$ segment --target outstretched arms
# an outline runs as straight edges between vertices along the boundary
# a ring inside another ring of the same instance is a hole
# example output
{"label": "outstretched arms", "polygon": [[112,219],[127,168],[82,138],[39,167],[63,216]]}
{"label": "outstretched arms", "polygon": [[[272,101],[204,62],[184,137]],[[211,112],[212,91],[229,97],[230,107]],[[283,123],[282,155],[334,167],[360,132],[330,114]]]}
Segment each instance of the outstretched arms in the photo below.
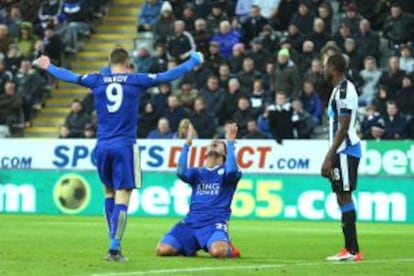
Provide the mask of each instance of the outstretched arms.
{"label": "outstretched arms", "polygon": [[42,55],[41,57],[33,62],[33,64],[38,66],[40,68],[47,71],[48,72],[54,77],[60,80],[73,83],[79,83],[81,76],[72,72],[72,71],[62,68],[54,66],[50,61],[49,57]]}
{"label": "outstretched arms", "polygon": [[204,59],[202,54],[199,52],[192,52],[189,59],[185,62],[172,69],[162,73],[156,74],[137,74],[137,81],[141,86],[148,87],[159,85],[159,84],[169,82],[181,77],[185,74],[190,71],[196,66],[202,64]]}

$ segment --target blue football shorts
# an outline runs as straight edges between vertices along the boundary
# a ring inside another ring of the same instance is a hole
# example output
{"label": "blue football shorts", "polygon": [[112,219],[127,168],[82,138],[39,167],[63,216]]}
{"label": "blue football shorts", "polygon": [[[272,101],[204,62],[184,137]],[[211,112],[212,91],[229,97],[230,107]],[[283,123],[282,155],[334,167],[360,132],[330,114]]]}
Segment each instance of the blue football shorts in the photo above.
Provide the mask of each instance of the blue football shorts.
{"label": "blue football shorts", "polygon": [[140,158],[138,148],[135,144],[127,146],[120,146],[118,147],[102,145],[98,144],[95,152],[98,174],[103,184],[107,187],[114,190],[125,189],[141,188],[141,179]]}
{"label": "blue football shorts", "polygon": [[161,239],[161,243],[168,244],[174,248],[178,251],[180,255],[189,256],[194,256],[197,251],[201,249],[207,252],[211,246],[214,242],[221,241],[230,242],[230,237],[229,237],[227,224],[226,222],[218,223],[213,223],[206,226],[201,227],[197,227],[184,221],[181,221],[171,228],[169,232]]}

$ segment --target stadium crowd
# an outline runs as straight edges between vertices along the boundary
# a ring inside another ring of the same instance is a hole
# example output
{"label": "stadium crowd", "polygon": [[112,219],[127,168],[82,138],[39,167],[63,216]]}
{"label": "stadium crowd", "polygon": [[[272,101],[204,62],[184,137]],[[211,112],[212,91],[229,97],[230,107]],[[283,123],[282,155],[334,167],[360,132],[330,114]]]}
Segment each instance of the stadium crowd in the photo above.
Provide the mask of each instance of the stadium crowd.
{"label": "stadium crowd", "polygon": [[95,20],[102,17],[109,2],[108,0],[42,0],[2,0],[0,6],[0,137],[11,131],[13,135],[22,135],[22,130],[31,125],[33,117],[42,107],[45,98],[51,96],[52,82],[46,73],[38,70],[32,65],[33,61],[43,54],[49,56],[56,65],[64,65],[65,57],[76,54],[82,47],[81,41],[83,37],[89,36],[92,31]]}
{"label": "stadium crowd", "polygon": [[[158,73],[178,65],[188,58],[190,51],[199,50],[205,55],[206,62],[179,80],[148,91],[142,95],[139,120],[138,138],[182,138],[189,124],[193,125],[199,138],[221,137],[224,124],[232,120],[239,125],[239,138],[273,138],[280,142],[284,139],[302,139],[318,137],[326,122],[326,109],[332,88],[324,78],[323,65],[325,58],[333,53],[340,52],[346,55],[349,64],[348,76],[357,86],[360,96],[360,133],[363,139],[414,139],[414,32],[410,27],[414,22],[414,0],[355,0],[351,1],[341,0],[237,0],[193,1],[175,0],[166,1],[147,0],[137,17],[137,32],[151,34],[138,37],[152,37],[151,42],[142,39],[133,53],[134,68],[137,72]],[[79,44],[74,34],[88,35],[90,31],[90,20],[79,22],[79,18],[94,18],[92,5],[103,6],[107,1],[89,1],[81,11],[88,13],[90,17],[74,17],[74,23],[61,21],[60,15],[65,15],[65,5],[86,1],[62,1],[64,5],[57,9],[49,8],[61,1],[43,1],[39,7],[33,7],[32,18],[22,18],[33,25],[27,35],[23,23],[17,24],[13,14],[18,4],[3,4],[4,23],[0,29],[0,50],[4,52],[4,72],[21,71],[23,66],[31,67],[30,62],[15,61],[14,53],[30,53],[29,59],[45,53],[59,63],[60,48],[75,54]],[[75,99],[71,105],[71,111],[61,129],[60,137],[94,137],[96,116],[93,109],[93,97],[89,95],[82,100]],[[4,117],[17,112],[16,106],[33,108],[42,96],[31,101],[19,99],[27,91],[13,92],[13,85],[21,87],[16,78],[4,78],[0,77],[11,81],[0,94],[0,124],[4,123]],[[35,72],[43,81],[47,78],[42,72]],[[65,47],[52,47],[51,43],[63,43]],[[13,28],[20,26],[21,38],[12,36],[20,33]],[[30,121],[29,112],[23,112],[26,122]],[[36,3],[39,1],[5,1],[10,2]],[[33,48],[26,46],[33,37]],[[51,10],[50,17],[40,15]]]}

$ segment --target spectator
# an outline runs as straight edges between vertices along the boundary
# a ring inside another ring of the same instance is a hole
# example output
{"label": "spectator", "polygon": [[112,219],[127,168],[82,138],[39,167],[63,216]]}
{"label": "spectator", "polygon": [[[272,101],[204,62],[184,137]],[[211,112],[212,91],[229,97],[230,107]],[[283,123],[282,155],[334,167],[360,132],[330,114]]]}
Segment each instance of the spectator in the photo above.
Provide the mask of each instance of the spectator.
{"label": "spectator", "polygon": [[94,98],[94,94],[93,96],[92,90],[89,90],[85,97],[82,100],[82,105],[83,109],[86,113],[91,114],[95,109]]}
{"label": "spectator", "polygon": [[268,119],[269,112],[268,108],[266,108],[263,114],[262,114],[258,117],[257,122],[258,131],[259,131],[264,134],[267,138],[272,138],[269,125],[269,117]]}
{"label": "spectator", "polygon": [[255,0],[254,3],[256,5],[260,8],[260,15],[266,19],[270,19],[275,18],[280,4],[283,1],[281,0]]}
{"label": "spectator", "polygon": [[161,43],[156,43],[155,50],[155,54],[152,56],[150,64],[149,72],[152,73],[158,73],[163,72],[167,70],[167,64],[168,60],[166,52],[166,48],[165,44]]}
{"label": "spectator", "polygon": [[314,44],[311,40],[307,40],[303,43],[301,55],[300,53],[297,58],[297,63],[298,69],[301,75],[302,75],[310,69],[312,61],[316,58],[317,58],[318,55],[315,51]]}
{"label": "spectator", "polygon": [[235,11],[236,16],[237,15],[239,22],[245,23],[244,22],[249,18],[251,13],[251,9],[255,1],[253,0],[238,0],[237,3]]}
{"label": "spectator", "polygon": [[250,9],[250,16],[242,23],[241,28],[241,40],[245,45],[249,45],[251,41],[261,33],[265,25],[268,24],[268,20],[262,16],[261,17],[260,11],[261,13],[260,7],[257,5],[252,5]]}
{"label": "spectator", "polygon": [[344,49],[345,49],[344,53],[348,56],[349,60],[349,66],[354,69],[358,71],[362,70],[363,66],[363,61],[364,57],[359,53],[355,40],[351,38],[347,38],[345,41]]}
{"label": "spectator", "polygon": [[232,51],[232,56],[229,62],[230,62],[231,72],[234,73],[232,74],[237,73],[242,70],[243,66],[243,61],[246,56],[245,53],[245,49],[244,44],[240,43],[238,43],[234,45]]}
{"label": "spectator", "polygon": [[318,8],[318,17],[322,19],[323,20],[325,24],[325,28],[328,34],[331,34],[332,32],[332,17],[333,19],[332,13],[332,9],[330,5],[326,2],[324,2],[320,4]]}
{"label": "spectator", "polygon": [[221,124],[232,118],[233,114],[237,111],[238,100],[243,94],[240,87],[240,83],[238,79],[236,78],[231,78],[228,83],[228,87],[226,88],[226,92],[224,97],[223,110],[221,116],[220,124]]}
{"label": "spectator", "polygon": [[194,130],[193,131],[193,138],[198,138],[198,135],[196,130],[189,119],[185,118],[186,119],[182,119],[179,124],[178,129],[173,135],[173,138],[176,139],[185,139],[187,136],[188,130],[190,126],[191,125]]}
{"label": "spectator", "polygon": [[412,73],[414,70],[414,58],[412,57],[412,53],[411,48],[407,45],[403,45],[401,48],[400,52],[401,54],[399,60],[399,68],[404,71],[408,74]]}
{"label": "spectator", "polygon": [[294,124],[292,120],[293,110],[291,105],[288,101],[288,97],[286,93],[282,91],[277,91],[275,98],[275,104],[268,107],[268,111],[269,129],[272,136],[278,143],[281,143],[283,139],[290,139],[294,138]]}
{"label": "spectator", "polygon": [[343,51],[345,50],[344,46],[345,44],[345,40],[352,37],[351,36],[350,28],[346,23],[342,23],[339,28],[338,32],[335,34],[334,34],[333,38],[336,44],[339,45],[340,49]]}
{"label": "spectator", "polygon": [[399,139],[403,139],[407,137],[407,122],[404,116],[402,116],[399,112],[397,105],[395,101],[388,101],[387,104],[387,110],[386,115],[383,116],[385,133],[384,136],[385,139],[394,139],[398,140]]}
{"label": "spectator", "polygon": [[352,3],[347,6],[345,14],[340,23],[342,24],[346,24],[350,29],[351,36],[355,37],[358,33],[359,31],[359,27],[360,23],[364,18],[359,14],[357,10],[357,6],[353,3]]}
{"label": "spectator", "polygon": [[219,86],[224,89],[226,89],[231,75],[230,68],[228,64],[226,63],[222,63],[219,67]]}
{"label": "spectator", "polygon": [[369,21],[365,19],[362,19],[359,25],[359,32],[356,37],[356,39],[358,46],[359,52],[365,56],[372,56],[377,60],[375,61],[379,62],[380,55],[380,51],[379,49],[380,45],[380,41],[379,37],[377,33],[372,31],[371,29],[371,25]]}
{"label": "spectator", "polygon": [[42,35],[47,26],[55,26],[60,23],[58,17],[60,17],[62,12],[63,2],[64,1],[52,0],[50,1],[41,1],[36,22],[38,22],[35,28],[36,32],[38,35]]}
{"label": "spectator", "polygon": [[409,14],[403,12],[401,5],[397,1],[391,5],[391,13],[388,17],[384,26],[383,30],[383,34],[385,38],[389,39],[393,47],[398,47],[399,44],[407,43],[413,35],[412,25],[414,21],[413,15]]}
{"label": "spectator", "polygon": [[193,39],[190,33],[185,30],[185,22],[179,20],[174,23],[174,34],[168,37],[167,42],[167,55],[175,59],[180,63],[187,59],[192,51],[195,51],[196,47]]}
{"label": "spectator", "polygon": [[277,61],[274,70],[274,80],[273,87],[275,91],[284,91],[288,97],[294,96],[298,94],[300,89],[300,77],[298,69],[294,63],[289,59],[290,55],[289,51],[286,49],[280,49],[277,56]]}
{"label": "spectator", "polygon": [[21,25],[23,21],[22,18],[22,14],[21,9],[17,6],[12,6],[10,10],[9,20],[7,26],[8,24],[8,28],[10,36],[11,37],[14,39],[16,39],[19,37],[21,29]]}
{"label": "spectator", "polygon": [[76,31],[75,33],[81,35],[85,36],[89,36],[91,31],[90,26],[87,19],[88,17],[88,11],[87,7],[88,3],[82,0],[65,0],[63,4],[63,8],[62,8],[64,19],[68,24],[68,27]]}
{"label": "spectator", "polygon": [[303,90],[300,97],[301,105],[302,105],[304,110],[310,114],[314,122],[314,125],[318,125],[321,124],[322,114],[322,107],[320,98],[318,94],[315,90],[312,81],[308,80],[305,80],[303,84]]}
{"label": "spectator", "polygon": [[269,138],[259,130],[257,124],[256,120],[252,118],[249,118],[247,122],[247,129],[246,133],[243,137],[243,139],[264,139]]}
{"label": "spectator", "polygon": [[227,15],[223,10],[221,3],[217,2],[212,5],[211,12],[207,17],[207,23],[208,29],[210,33],[215,34],[219,32],[219,26],[222,21],[228,21],[229,19]]}
{"label": "spectator", "polygon": [[159,120],[159,112],[156,111],[156,108],[153,103],[149,102],[146,102],[144,106],[144,111],[139,114],[138,125],[138,138],[145,138],[148,136],[149,132],[155,128],[156,128],[158,120]]}
{"label": "spectator", "polygon": [[254,61],[251,57],[246,57],[243,62],[243,69],[239,72],[238,72],[237,76],[240,82],[242,91],[250,91],[253,85],[254,79],[259,78],[260,78],[262,74],[257,70],[256,71]]}
{"label": "spectator", "polygon": [[[293,24],[290,24],[288,30],[288,35],[286,39],[294,50],[297,52],[301,52],[302,48],[302,45],[305,39],[305,37],[300,31],[300,30],[297,25]],[[283,48],[285,47],[280,47]]]}
{"label": "spectator", "polygon": [[251,92],[250,94],[249,92],[250,107],[252,111],[253,116],[256,118],[261,114],[264,112],[265,108],[273,102],[273,99],[272,95],[269,91],[265,90],[263,81],[264,80],[259,78],[254,80],[253,84],[253,88]]}
{"label": "spectator", "polygon": [[149,133],[147,138],[150,139],[171,139],[173,136],[173,134],[171,133],[168,120],[165,118],[160,118],[158,121],[157,128],[153,130]]}
{"label": "spectator", "polygon": [[396,101],[397,105],[398,108],[401,113],[409,117],[413,117],[414,115],[414,91],[413,80],[408,76],[404,76],[403,80],[402,81],[402,89],[398,90],[395,96]]}
{"label": "spectator", "polygon": [[207,18],[208,15],[211,10],[211,5],[210,1],[192,1],[192,2],[194,5],[194,9],[195,13],[198,18]]}
{"label": "spectator", "polygon": [[192,33],[197,49],[197,51],[200,51],[205,56],[208,54],[209,50],[209,43],[211,39],[211,33],[208,32],[207,25],[206,21],[202,18],[198,18],[197,20],[196,18],[194,25],[195,25],[194,30]]}
{"label": "spectator", "polygon": [[192,83],[194,88],[198,90],[202,89],[205,85],[209,76],[213,73],[208,66],[207,66],[205,62],[203,65],[195,66],[192,71],[189,72],[181,79],[186,80],[190,80]]}
{"label": "spectator", "polygon": [[70,132],[73,137],[82,137],[85,125],[90,122],[90,116],[83,109],[82,102],[78,99],[74,99],[71,104],[71,111],[66,118],[65,123],[69,128]]}
{"label": "spectator", "polygon": [[310,35],[312,32],[313,23],[314,19],[314,14],[310,11],[310,7],[308,2],[304,1],[301,1],[299,5],[298,10],[293,16],[290,23],[292,26],[292,24],[298,27],[300,33],[304,34],[305,35]]}
{"label": "spectator", "polygon": [[247,134],[247,123],[249,119],[253,118],[253,115],[250,109],[250,104],[249,100],[246,96],[242,95],[244,96],[239,97],[238,102],[237,109],[235,113],[233,114],[232,119],[237,125],[238,127],[238,132],[241,138],[242,137],[246,134]]}
{"label": "spectator", "polygon": [[288,25],[292,18],[294,14],[298,9],[299,1],[297,0],[283,0],[285,1],[281,1],[277,15],[277,20],[273,20],[274,29],[282,31],[286,30],[288,27]]}
{"label": "spectator", "polygon": [[180,84],[180,88],[177,92],[176,94],[178,98],[178,99],[181,103],[186,109],[191,110],[194,104],[194,101],[198,95],[198,90],[193,88],[193,83],[189,80],[183,79]]}
{"label": "spectator", "polygon": [[221,55],[219,50],[220,46],[219,42],[215,41],[211,41],[209,45],[209,54],[206,58],[206,65],[211,72],[217,75],[218,75],[218,71],[220,64],[221,64],[226,61],[225,60]]}
{"label": "spectator", "polygon": [[146,73],[150,72],[153,61],[149,48],[145,43],[141,43],[143,44],[138,45],[137,49],[134,53],[133,62],[136,72],[141,73]]}
{"label": "spectator", "polygon": [[43,40],[37,40],[34,45],[34,49],[29,58],[32,60],[34,60],[38,58],[42,55],[45,55],[45,46]]}
{"label": "spectator", "polygon": [[389,65],[388,70],[383,72],[380,78],[379,83],[379,84],[384,86],[387,87],[388,92],[391,99],[394,99],[394,93],[401,88],[402,80],[405,74],[405,72],[399,68],[399,58],[395,56],[394,56],[389,59]]}
{"label": "spectator", "polygon": [[219,82],[217,77],[213,75],[212,75],[208,78],[207,83],[207,85],[203,88],[200,90],[199,95],[204,98],[206,105],[206,109],[209,114],[210,115],[217,120],[220,116],[220,114],[222,110],[224,102],[224,91],[219,86]]}
{"label": "spectator", "polygon": [[378,111],[381,113],[379,114],[385,114],[386,112],[386,105],[387,101],[391,99],[391,98],[387,89],[385,86],[380,85],[378,91],[376,98],[375,98],[373,103]]}
{"label": "spectator", "polygon": [[181,19],[182,20],[184,21],[186,28],[186,30],[192,33],[194,30],[194,25],[196,18],[194,9],[194,5],[191,3],[187,3],[184,7]]}
{"label": "spectator", "polygon": [[178,125],[181,120],[188,117],[188,115],[184,108],[182,107],[180,102],[177,96],[175,95],[170,95],[168,98],[168,108],[162,111],[163,116],[162,117],[166,118],[168,120],[171,132],[173,132],[177,131]]}
{"label": "spectator", "polygon": [[23,103],[24,119],[27,126],[31,125],[33,114],[33,108],[37,105],[39,107],[43,99],[44,86],[47,84],[47,80],[41,77],[36,71],[32,69],[31,60],[29,59],[23,59],[15,76],[15,78],[18,84],[18,90],[19,94],[23,96]]}
{"label": "spectator", "polygon": [[320,97],[323,106],[326,107],[328,103],[331,94],[332,88],[329,82],[325,79],[324,75],[321,61],[318,59],[314,59],[311,64],[311,68],[305,74],[303,79],[308,80],[312,82],[314,86],[314,88],[318,93]]}
{"label": "spectator", "polygon": [[167,109],[168,107],[168,98],[171,94],[171,84],[169,83],[162,83],[158,86],[159,92],[159,93],[154,95],[152,102],[157,108],[157,110],[161,116],[162,111]]}
{"label": "spectator", "polygon": [[278,34],[274,31],[270,25],[265,25],[263,28],[263,29],[259,36],[261,38],[263,47],[265,49],[270,53],[274,53],[277,50],[279,42],[279,38]]}
{"label": "spectator", "polygon": [[31,57],[32,53],[34,49],[35,39],[32,33],[32,24],[29,22],[23,22],[21,25],[20,32],[18,38],[16,39],[16,43],[21,52],[23,56],[28,58]]}
{"label": "spectator", "polygon": [[65,124],[64,124],[60,126],[59,134],[58,138],[63,139],[74,138],[74,137],[71,133],[69,127]]}
{"label": "spectator", "polygon": [[153,27],[154,39],[155,43],[166,43],[167,41],[167,37],[174,32],[174,28],[175,16],[174,16],[171,4],[167,1],[165,1],[162,5],[160,12],[161,12]]}
{"label": "spectator", "polygon": [[63,49],[61,38],[56,34],[55,33],[53,25],[49,25],[45,28],[44,33],[44,37],[43,41],[45,46],[45,54],[51,59],[52,63],[58,66],[61,65],[62,55],[62,47]]}
{"label": "spectator", "polygon": [[6,54],[9,50],[11,44],[13,44],[13,39],[9,36],[8,29],[7,25],[1,24],[0,25],[0,52],[4,54]]}
{"label": "spectator", "polygon": [[96,137],[96,130],[93,124],[89,123],[85,125],[83,134],[82,138],[91,139],[95,139]]}
{"label": "spectator", "polygon": [[137,32],[147,32],[152,30],[152,27],[155,23],[160,13],[162,5],[162,1],[160,0],[147,0],[145,4],[141,7],[141,11],[139,15],[138,16],[138,20]]}
{"label": "spectator", "polygon": [[371,56],[367,56],[364,61],[364,70],[360,71],[360,75],[364,82],[362,89],[362,93],[359,97],[359,101],[360,105],[370,105],[374,100],[377,89],[378,82],[381,75],[381,71],[377,68],[375,58]]}
{"label": "spectator", "polygon": [[309,139],[313,133],[314,127],[315,127],[315,123],[311,115],[305,110],[303,108],[302,102],[298,99],[294,99],[292,102],[292,108],[293,110],[292,119],[291,119],[294,125],[294,137],[298,139]]}
{"label": "spectator", "polygon": [[224,20],[226,21],[221,21],[219,27],[219,32],[215,35],[212,37],[212,41],[215,41],[219,43],[219,51],[220,55],[226,59],[230,59],[232,52],[233,46],[239,42],[240,36],[237,30],[231,29],[231,26],[229,22],[229,21]]}
{"label": "spectator", "polygon": [[313,42],[314,43],[314,47],[316,52],[319,52],[326,43],[326,42],[330,40],[330,32],[326,30],[325,24],[323,20],[319,18],[314,19],[313,27],[313,31],[309,36],[309,40]]}
{"label": "spectator", "polygon": [[270,54],[268,50],[264,48],[263,47],[263,42],[261,38],[257,37],[251,43],[252,47],[251,51],[247,51],[246,55],[254,60],[255,68],[262,73],[265,72],[267,62],[271,60]]}
{"label": "spectator", "polygon": [[21,117],[23,100],[20,94],[17,93],[16,88],[16,84],[8,79],[4,86],[4,93],[0,95],[0,125],[6,125],[10,126],[16,123],[21,123]]}
{"label": "spectator", "polygon": [[203,98],[201,97],[197,97],[194,102],[194,111],[192,112],[190,116],[190,120],[198,134],[199,138],[204,139],[211,139],[215,133],[215,129],[214,118],[209,115],[205,109],[205,103]]}
{"label": "spectator", "polygon": [[6,69],[14,74],[17,72],[20,67],[20,64],[23,59],[23,57],[17,45],[15,44],[11,44],[7,53],[5,60]]}
{"label": "spectator", "polygon": [[377,112],[376,107],[373,105],[368,105],[365,110],[365,113],[363,119],[361,123],[361,130],[360,128],[361,135],[363,139],[381,139],[384,133],[384,122],[379,112]]}

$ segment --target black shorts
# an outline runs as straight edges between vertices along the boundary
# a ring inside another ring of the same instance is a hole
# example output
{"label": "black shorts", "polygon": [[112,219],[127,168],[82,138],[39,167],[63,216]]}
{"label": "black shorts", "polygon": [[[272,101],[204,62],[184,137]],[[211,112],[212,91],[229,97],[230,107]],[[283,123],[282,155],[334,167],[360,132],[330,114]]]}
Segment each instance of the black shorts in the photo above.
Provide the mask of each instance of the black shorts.
{"label": "black shorts", "polygon": [[334,156],[331,176],[332,192],[341,192],[354,191],[357,187],[357,180],[358,172],[359,158],[352,156],[344,154],[337,154]]}

